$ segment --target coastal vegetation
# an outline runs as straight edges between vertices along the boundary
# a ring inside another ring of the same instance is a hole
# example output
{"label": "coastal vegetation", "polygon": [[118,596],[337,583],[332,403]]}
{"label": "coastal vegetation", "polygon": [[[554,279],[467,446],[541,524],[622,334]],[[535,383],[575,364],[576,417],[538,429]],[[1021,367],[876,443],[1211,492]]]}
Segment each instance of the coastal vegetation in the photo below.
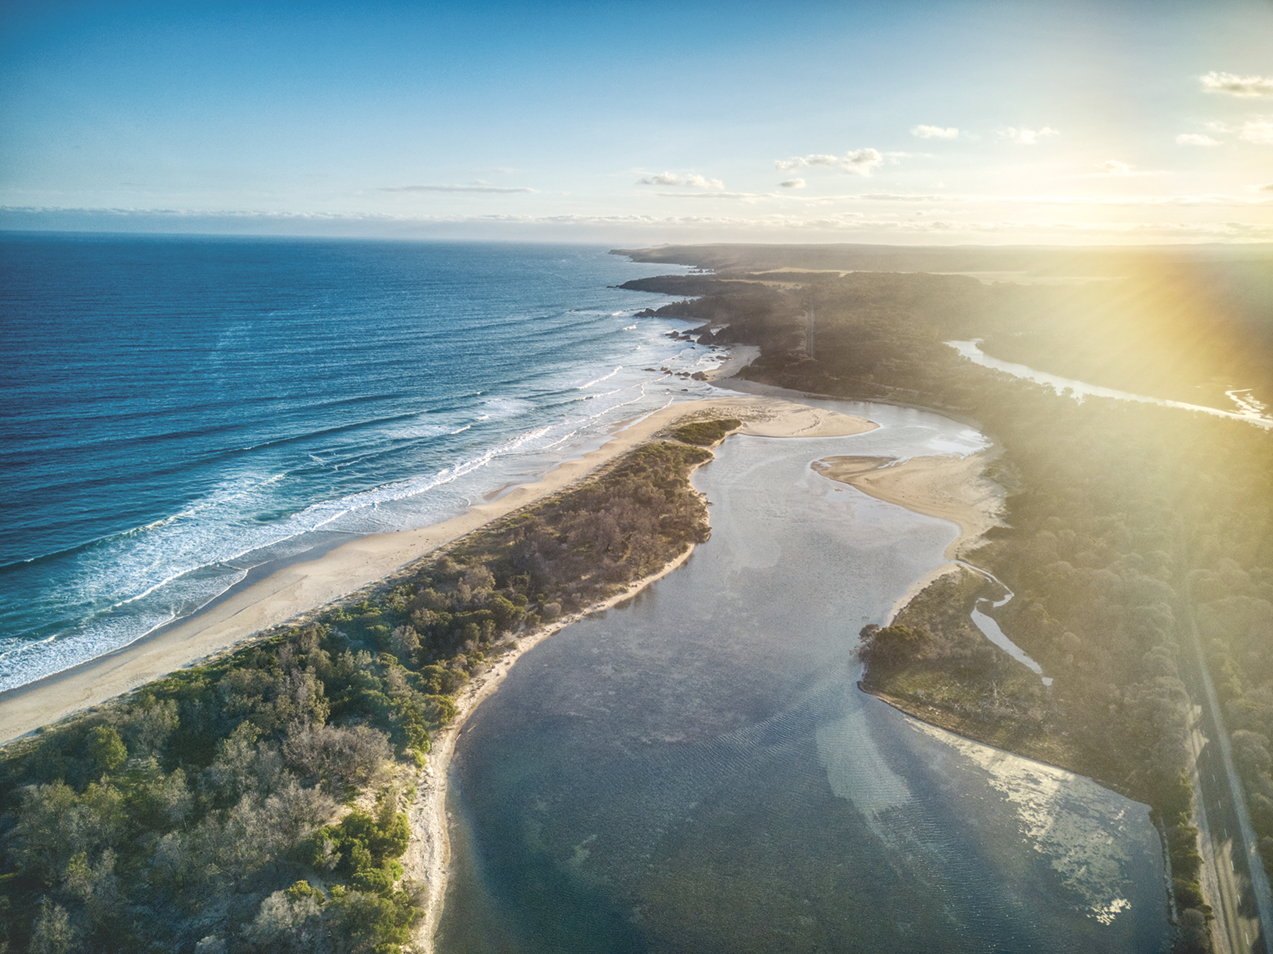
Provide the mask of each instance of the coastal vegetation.
{"label": "coastal vegetation", "polygon": [[[152,683],[131,697],[9,745],[0,755],[0,950],[50,952],[104,951],[269,952],[288,951],[389,954],[399,950],[423,915],[424,887],[402,877],[413,782],[437,731],[455,717],[455,696],[492,656],[535,628],[623,591],[708,537],[706,506],[688,479],[711,452],[673,440],[642,445],[589,480],[471,535],[383,584],[221,657]],[[690,436],[727,431],[738,422],[696,424]]]}
{"label": "coastal vegetation", "polygon": [[729,434],[742,426],[742,422],[736,419],[712,419],[689,422],[672,429],[672,435],[677,440],[687,444],[710,447],[718,443]]}
{"label": "coastal vegetation", "polygon": [[[1199,689],[1189,679],[1194,616],[1217,682],[1266,860],[1273,857],[1273,439],[1259,428],[1168,408],[1089,398],[1080,403],[1047,389],[964,361],[944,341],[977,337],[1016,343],[1009,356],[1061,374],[1086,372],[1096,364],[1090,337],[1072,343],[1060,330],[1075,301],[1127,295],[1127,284],[1104,290],[984,283],[968,276],[834,271],[835,256],[813,264],[790,251],[715,247],[698,256],[685,249],[657,251],[664,259],[721,270],[719,294],[694,275],[696,299],[674,302],[657,313],[700,320],[699,340],[760,345],[761,355],[743,374],[760,382],[838,396],[922,404],[975,418],[1003,450],[992,475],[1008,490],[1006,520],[969,559],[1004,581],[1017,597],[990,615],[1054,680],[1050,686],[986,642],[967,615],[991,585],[970,574],[948,575],[930,586],[888,626],[863,631],[864,685],[907,711],[971,737],[1071,768],[1150,805],[1170,853],[1176,900],[1188,925],[1208,913],[1197,880],[1199,864],[1186,739]],[[1268,381],[1241,339],[1207,334],[1240,325],[1237,309],[1213,325],[1202,312],[1178,306],[1162,319],[1182,341],[1208,341],[1198,362],[1187,362],[1187,344],[1173,352],[1174,396],[1217,392],[1217,367],[1258,389]],[[1144,335],[1145,308],[1133,309],[1122,327],[1112,306],[1102,313],[1107,327],[1128,349]],[[1095,378],[1122,387],[1154,384],[1134,366],[1117,378],[1108,366]],[[772,272],[802,263],[818,273]]]}

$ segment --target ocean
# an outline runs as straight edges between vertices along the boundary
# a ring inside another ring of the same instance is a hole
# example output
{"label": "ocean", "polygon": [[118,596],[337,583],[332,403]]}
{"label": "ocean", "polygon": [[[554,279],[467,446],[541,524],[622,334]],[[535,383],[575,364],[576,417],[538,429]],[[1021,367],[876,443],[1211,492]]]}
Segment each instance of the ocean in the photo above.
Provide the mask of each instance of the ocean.
{"label": "ocean", "polygon": [[364,534],[431,525],[600,445],[617,425],[680,399],[706,396],[712,388],[685,375],[717,366],[724,353],[667,336],[686,322],[633,316],[665,299],[612,287],[631,278],[678,271],[674,265],[636,265],[599,247],[261,238],[9,233],[0,236],[0,327],[6,354],[0,376],[0,690],[14,688],[124,646],[212,601],[249,575]]}

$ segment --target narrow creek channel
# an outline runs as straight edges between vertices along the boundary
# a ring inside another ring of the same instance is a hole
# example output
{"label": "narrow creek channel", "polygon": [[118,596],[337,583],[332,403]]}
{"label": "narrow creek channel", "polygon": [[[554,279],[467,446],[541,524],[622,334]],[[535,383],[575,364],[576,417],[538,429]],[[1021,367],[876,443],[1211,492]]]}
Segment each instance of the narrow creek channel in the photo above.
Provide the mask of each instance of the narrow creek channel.
{"label": "narrow creek channel", "polygon": [[1169,937],[1160,844],[1145,807],[1070,773],[962,739],[916,721],[857,689],[856,634],[866,622],[880,622],[909,585],[944,562],[943,551],[957,533],[951,524],[867,497],[815,474],[810,462],[836,454],[895,456],[973,452],[986,444],[978,432],[936,415],[908,408],[810,401],[876,420],[880,429],[850,438],[780,439],[732,437],[695,479],[712,504],[713,537],[681,568],[621,607],[572,625],[522,657],[499,692],[476,711],[460,739],[451,775],[453,873],[437,944],[438,952],[880,952],[1159,952]]}
{"label": "narrow creek channel", "polygon": [[982,611],[983,606],[996,609],[1006,605],[1013,599],[1015,594],[994,575],[981,568],[961,560],[956,562],[973,572],[991,581],[1003,589],[1004,595],[997,600],[983,599],[978,600],[970,615],[973,623],[990,642],[1040,676],[1045,686],[1051,686],[1053,679],[1044,675],[1041,666],[1012,641],[1002,630],[997,621]]}

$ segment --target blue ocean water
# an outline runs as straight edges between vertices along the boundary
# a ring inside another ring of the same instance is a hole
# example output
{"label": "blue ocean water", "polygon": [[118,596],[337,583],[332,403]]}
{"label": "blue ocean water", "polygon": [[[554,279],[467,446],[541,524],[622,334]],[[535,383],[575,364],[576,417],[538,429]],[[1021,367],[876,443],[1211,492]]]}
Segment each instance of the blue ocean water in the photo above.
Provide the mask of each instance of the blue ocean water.
{"label": "blue ocean water", "polygon": [[122,646],[218,597],[254,569],[361,534],[429,525],[601,444],[616,425],[677,400],[706,394],[709,386],[665,373],[710,369],[723,355],[666,336],[684,322],[632,316],[658,299],[610,287],[631,278],[670,271],[668,266],[637,265],[597,247],[208,237],[64,235],[0,234],[0,326],[5,352],[0,379],[0,689],[12,688]]}

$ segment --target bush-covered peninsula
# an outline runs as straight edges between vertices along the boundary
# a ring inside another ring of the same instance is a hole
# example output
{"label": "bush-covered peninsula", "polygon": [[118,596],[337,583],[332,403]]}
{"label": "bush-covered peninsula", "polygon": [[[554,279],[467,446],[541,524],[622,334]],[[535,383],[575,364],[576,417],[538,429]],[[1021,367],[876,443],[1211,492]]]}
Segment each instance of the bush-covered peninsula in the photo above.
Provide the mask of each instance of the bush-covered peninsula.
{"label": "bush-covered peninsula", "polygon": [[[988,283],[963,275],[868,271],[871,250],[850,247],[809,249],[721,246],[651,250],[641,255],[719,270],[717,290],[703,274],[644,282],[644,288],[681,296],[690,278],[697,298],[664,305],[657,313],[696,320],[699,340],[760,346],[760,356],[742,375],[767,384],[849,398],[916,403],[975,418],[1003,450],[992,475],[1008,490],[1006,520],[970,558],[1010,586],[1017,598],[992,613],[1005,632],[1054,679],[1052,687],[986,642],[967,617],[978,597],[1002,595],[974,576],[948,576],[933,584],[888,627],[865,632],[866,686],[908,711],[963,734],[1074,769],[1151,805],[1169,848],[1178,907],[1206,910],[1200,895],[1187,736],[1201,695],[1193,640],[1203,640],[1266,859],[1273,861],[1273,500],[1273,434],[1248,424],[1151,405],[1088,398],[1082,402],[964,360],[944,341],[981,337],[992,355],[996,343],[1012,340],[1011,357],[1046,370],[1224,407],[1218,376],[1269,395],[1273,325],[1228,285],[1216,291],[1211,312],[1197,307],[1197,287],[1165,309],[1116,307],[1156,274],[1170,278],[1170,266],[1147,253],[1101,262],[1097,285]],[[1088,276],[1099,263],[1090,256],[1007,251],[1000,267]],[[985,271],[995,252],[926,249],[938,258],[924,266]],[[1081,306],[1102,300],[1102,334],[1130,356],[1121,366],[1103,359]],[[1154,390],[1162,382],[1135,352],[1135,343],[1156,330],[1162,338],[1153,354],[1171,363],[1172,389]],[[1230,272],[1269,265],[1267,250],[1236,256]],[[907,267],[906,250],[877,250],[894,267]],[[1182,274],[1200,274],[1210,268],[1201,252]],[[1135,266],[1131,278],[1110,280],[1108,270]],[[1196,931],[1184,940],[1185,950],[1202,944]]]}
{"label": "bush-covered peninsula", "polygon": [[[400,860],[411,837],[404,812],[433,734],[455,714],[454,696],[490,656],[549,621],[603,600],[657,571],[708,535],[706,507],[688,479],[711,451],[673,441],[646,443],[588,481],[486,527],[389,581],[298,625],[283,628],[221,658],[169,676],[126,699],[9,745],[0,755],[0,950],[47,952],[394,952],[405,942],[423,914],[424,888],[404,878]],[[692,424],[687,436],[701,438],[730,430],[710,421]]]}

